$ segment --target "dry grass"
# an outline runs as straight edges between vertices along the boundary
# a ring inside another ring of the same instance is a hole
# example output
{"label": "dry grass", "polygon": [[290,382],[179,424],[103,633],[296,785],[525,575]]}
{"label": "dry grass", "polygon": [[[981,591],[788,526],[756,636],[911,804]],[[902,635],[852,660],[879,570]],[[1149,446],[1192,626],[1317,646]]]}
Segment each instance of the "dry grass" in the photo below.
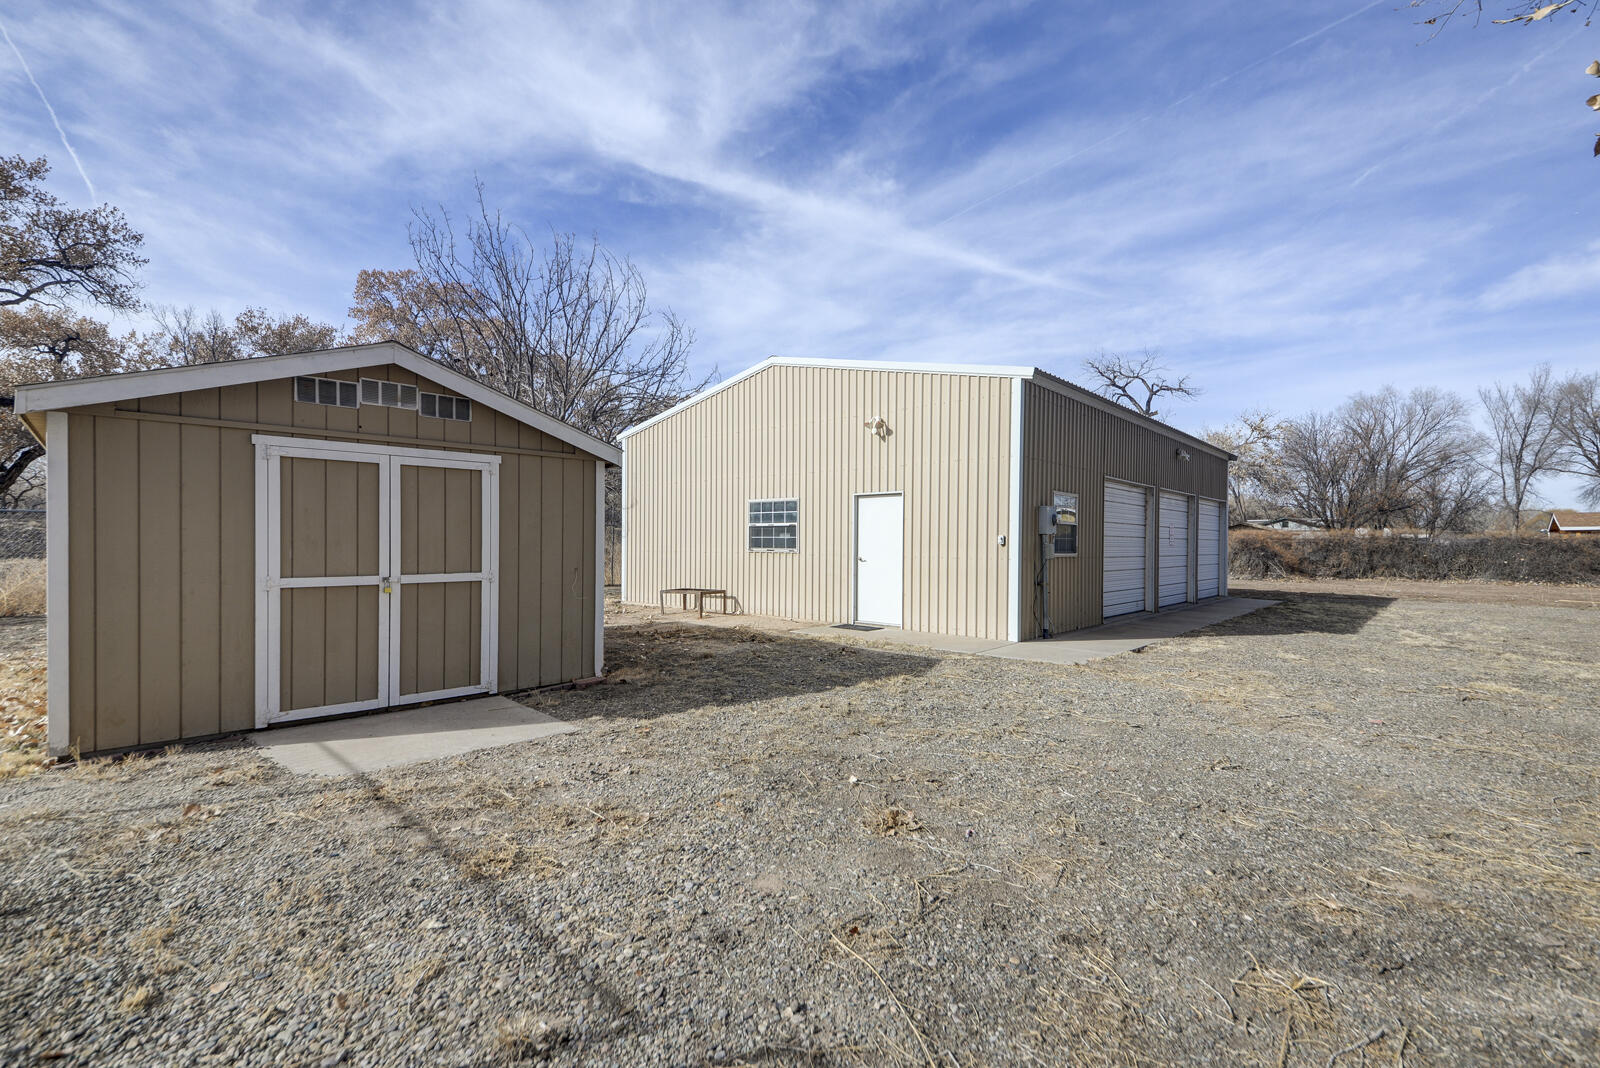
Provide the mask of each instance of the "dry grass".
{"label": "dry grass", "polygon": [[527,875],[537,879],[549,878],[561,873],[564,867],[553,854],[545,850],[524,846],[508,839],[472,852],[461,862],[460,869],[463,877],[475,880],[495,880],[517,875]]}
{"label": "dry grass", "polygon": [[866,821],[866,826],[872,833],[884,836],[901,836],[922,830],[923,826],[912,811],[897,807],[888,807],[876,813]]}
{"label": "dry grass", "polygon": [[495,1042],[497,1049],[509,1060],[521,1060],[551,1052],[569,1038],[569,1028],[565,1022],[559,1020],[552,1022],[525,1013],[502,1021],[497,1029]]}
{"label": "dry grass", "polygon": [[142,984],[128,988],[120,1000],[119,1009],[126,1014],[135,1014],[143,1012],[154,1005],[158,997],[153,987],[147,984]]}
{"label": "dry grass", "polygon": [[40,615],[46,612],[46,574],[45,561],[37,559],[0,559],[0,617],[31,615]]}
{"label": "dry grass", "polygon": [[46,663],[42,653],[0,659],[0,779],[34,773],[43,767],[46,742]]}
{"label": "dry grass", "polygon": [[1041,989],[1041,998],[1031,1013],[1035,1026],[1025,1037],[1037,1062],[1079,1066],[1139,1066],[1159,1063],[1140,1052],[1146,1044],[1141,1034],[1146,1025],[1146,998],[1135,992],[1122,977],[1108,953],[1087,950],[1080,958],[1066,960],[1063,978]]}

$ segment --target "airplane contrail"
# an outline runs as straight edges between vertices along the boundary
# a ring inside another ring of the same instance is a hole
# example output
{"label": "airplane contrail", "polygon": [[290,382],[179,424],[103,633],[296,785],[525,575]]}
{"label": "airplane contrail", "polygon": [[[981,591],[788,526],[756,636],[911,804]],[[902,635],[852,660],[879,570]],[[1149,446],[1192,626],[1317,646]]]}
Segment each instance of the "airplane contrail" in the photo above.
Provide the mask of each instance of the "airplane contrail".
{"label": "airplane contrail", "polygon": [[63,144],[85,183],[92,201],[98,200],[94,187],[70,141],[57,115],[25,60],[4,26],[0,22],[0,35],[11,49],[47,111]]}
{"label": "airplane contrail", "polygon": [[1154,112],[1145,115],[1121,127],[1097,141],[1070,154],[994,193],[977,201],[939,221],[936,226],[949,222],[1050,172],[1148,122],[1153,118],[1182,105],[1194,97],[1217,87],[1286,52],[1318,37],[1388,0],[1372,0],[1362,7],[1296,39],[1238,69],[1188,93]]}

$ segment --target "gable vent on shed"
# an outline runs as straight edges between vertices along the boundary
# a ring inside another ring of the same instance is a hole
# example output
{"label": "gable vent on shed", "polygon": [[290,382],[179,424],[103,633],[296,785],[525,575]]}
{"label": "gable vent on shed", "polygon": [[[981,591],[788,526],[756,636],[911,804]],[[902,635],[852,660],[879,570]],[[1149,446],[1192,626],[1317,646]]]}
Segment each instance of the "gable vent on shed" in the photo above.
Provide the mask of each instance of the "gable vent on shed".
{"label": "gable vent on shed", "polygon": [[417,411],[419,392],[415,385],[405,384],[382,380],[361,379],[361,403]]}

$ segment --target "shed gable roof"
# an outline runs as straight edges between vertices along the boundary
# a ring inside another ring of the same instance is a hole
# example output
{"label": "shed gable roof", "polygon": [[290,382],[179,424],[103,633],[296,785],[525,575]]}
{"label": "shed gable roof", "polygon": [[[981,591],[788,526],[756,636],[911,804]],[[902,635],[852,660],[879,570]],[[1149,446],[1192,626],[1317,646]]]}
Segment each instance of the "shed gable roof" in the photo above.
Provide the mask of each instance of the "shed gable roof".
{"label": "shed gable roof", "polygon": [[395,341],[199,365],[187,365],[22,386],[16,390],[15,410],[18,415],[205,389],[387,364],[393,364],[445,386],[475,402],[543,432],[611,464],[620,465],[623,456],[618,448],[484,385]]}
{"label": "shed gable roof", "polygon": [[1033,382],[1041,387],[1066,395],[1124,419],[1183,441],[1191,446],[1231,461],[1236,456],[1202,439],[1124,406],[1036,367],[999,365],[931,363],[772,356],[684,400],[651,418],[628,428],[619,436],[623,440],[767,369],[776,366],[829,368],[834,369],[1000,377]]}
{"label": "shed gable roof", "polygon": [[1600,512],[1585,512],[1558,509],[1553,510],[1545,531],[1588,531],[1600,532]]}

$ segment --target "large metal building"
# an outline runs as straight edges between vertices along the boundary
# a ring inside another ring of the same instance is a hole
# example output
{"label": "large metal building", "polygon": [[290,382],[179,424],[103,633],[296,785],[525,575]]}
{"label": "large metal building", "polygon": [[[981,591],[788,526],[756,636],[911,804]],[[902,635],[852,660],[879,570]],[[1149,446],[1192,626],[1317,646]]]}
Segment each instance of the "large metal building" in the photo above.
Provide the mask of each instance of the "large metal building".
{"label": "large metal building", "polygon": [[46,447],[48,494],[48,740],[51,751],[107,751],[202,737],[304,719],[561,683],[602,673],[604,469],[621,461],[620,451],[392,342],[323,351],[39,384],[17,390],[15,409]]}
{"label": "large metal building", "polygon": [[622,596],[626,602],[649,604],[668,588],[721,588],[737,610],[801,620],[840,622],[1012,641],[1099,624],[1116,616],[1168,608],[1226,593],[1226,451],[1034,368],[888,363],[772,357],[624,433]]}

